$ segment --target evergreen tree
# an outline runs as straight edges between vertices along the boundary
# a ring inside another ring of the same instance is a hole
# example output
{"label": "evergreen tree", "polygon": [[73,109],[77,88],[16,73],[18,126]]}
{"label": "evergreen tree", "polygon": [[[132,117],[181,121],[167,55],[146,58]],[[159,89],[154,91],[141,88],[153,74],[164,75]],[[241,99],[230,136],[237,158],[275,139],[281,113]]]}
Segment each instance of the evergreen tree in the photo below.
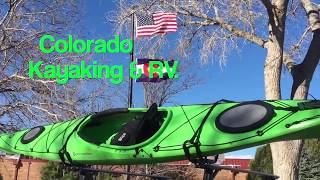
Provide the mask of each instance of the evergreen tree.
{"label": "evergreen tree", "polygon": [[[272,173],[273,171],[273,167],[271,149],[269,144],[260,147],[257,149],[254,160],[253,159],[250,163],[250,169],[256,171],[268,173]],[[264,177],[258,176],[253,174],[249,174],[248,176],[248,180],[263,180],[266,178]]]}
{"label": "evergreen tree", "polygon": [[320,141],[317,139],[311,139],[305,141],[305,144],[302,151],[302,155],[300,160],[300,164],[299,179],[304,180],[316,180],[320,179],[320,156],[319,158],[320,152]]}
{"label": "evergreen tree", "polygon": [[46,180],[76,180],[78,179],[77,174],[76,172],[70,171],[64,169],[61,163],[49,161],[47,165],[46,166],[42,168],[41,173],[41,179]]}

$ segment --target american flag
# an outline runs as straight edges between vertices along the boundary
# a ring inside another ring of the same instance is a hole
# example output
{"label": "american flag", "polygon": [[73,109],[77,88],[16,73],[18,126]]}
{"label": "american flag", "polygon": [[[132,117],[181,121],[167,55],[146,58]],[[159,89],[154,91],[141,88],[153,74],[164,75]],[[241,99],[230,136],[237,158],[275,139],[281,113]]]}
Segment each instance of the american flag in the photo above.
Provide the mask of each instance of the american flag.
{"label": "american flag", "polygon": [[177,21],[176,23],[177,13],[159,12],[158,13],[150,14],[136,14],[137,20],[136,37],[147,36],[151,36],[158,33],[163,34],[169,32],[176,32],[177,28]]}

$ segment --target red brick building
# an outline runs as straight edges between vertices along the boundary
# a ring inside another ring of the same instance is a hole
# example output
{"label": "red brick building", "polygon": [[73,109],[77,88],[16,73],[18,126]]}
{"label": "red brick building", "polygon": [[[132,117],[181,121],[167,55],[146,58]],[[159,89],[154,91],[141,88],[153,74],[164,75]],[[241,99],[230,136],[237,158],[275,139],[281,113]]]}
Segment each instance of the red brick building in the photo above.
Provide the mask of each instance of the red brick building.
{"label": "red brick building", "polygon": [[250,167],[249,167],[251,159],[244,159],[230,158],[226,158],[223,163],[223,165],[226,165],[239,168],[244,169],[250,169]]}
{"label": "red brick building", "polygon": [[[44,160],[36,159],[30,159],[22,158],[20,164],[17,164],[18,160],[16,156],[12,158],[5,156],[0,156],[0,179],[7,180],[14,180],[16,176],[18,180],[41,180],[41,169],[46,165],[48,161]],[[233,167],[244,169],[249,169],[250,159],[225,158],[222,165]],[[235,174],[229,171],[221,170],[218,174],[215,180],[231,180],[234,175],[236,180],[246,180],[247,174],[243,173],[239,173]],[[191,162],[187,160],[182,160],[184,161],[178,161],[169,163],[165,163],[170,166],[188,166],[196,174],[195,179],[203,179],[203,170],[199,169],[192,168],[193,166]]]}
{"label": "red brick building", "polygon": [[21,159],[21,163],[17,164],[18,160],[19,159],[13,158],[9,158],[5,156],[0,156],[0,179],[7,180],[12,180],[16,179],[21,180],[40,180],[41,178],[41,174],[40,174],[42,167],[46,165],[48,161],[44,160],[36,159]]}

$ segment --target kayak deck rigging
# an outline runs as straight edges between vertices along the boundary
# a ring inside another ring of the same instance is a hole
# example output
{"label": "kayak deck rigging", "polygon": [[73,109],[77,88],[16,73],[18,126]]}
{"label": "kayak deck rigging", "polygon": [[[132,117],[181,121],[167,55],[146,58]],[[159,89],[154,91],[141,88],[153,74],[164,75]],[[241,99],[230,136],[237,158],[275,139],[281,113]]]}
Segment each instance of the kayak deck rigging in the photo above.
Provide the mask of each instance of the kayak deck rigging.
{"label": "kayak deck rigging", "polygon": [[[271,111],[271,108],[278,110],[288,111],[288,113],[278,119],[262,129],[256,131],[256,134],[243,138],[227,142],[214,144],[208,144],[200,143],[199,140],[201,132],[200,129],[202,128],[203,124],[206,120],[206,117],[198,128],[196,132],[189,121],[203,113],[209,110],[210,111],[207,115],[211,113],[210,109],[215,107],[216,104],[220,104],[221,102],[225,102],[225,100],[220,100],[215,103],[211,106],[191,118],[186,117],[187,121],[177,128],[172,133],[180,128],[183,124],[189,123],[195,134],[190,140],[188,140],[181,144],[172,145],[168,146],[160,146],[161,142],[167,138],[168,136],[161,140],[159,144],[155,147],[155,151],[172,151],[179,150],[183,149],[187,154],[186,149],[193,147],[197,149],[200,154],[199,146],[205,146],[210,147],[223,145],[227,144],[231,144],[237,142],[247,140],[255,137],[262,136],[271,129],[290,117],[300,110],[305,110],[315,108],[320,108],[320,102],[310,102],[304,103],[305,102],[298,103],[299,107],[294,107],[281,101],[273,100],[271,101],[278,104],[282,107],[270,107],[270,104],[267,105],[268,110]],[[320,114],[309,118],[297,121],[291,124],[287,124],[286,127],[288,128],[299,123],[320,118]],[[262,101],[252,101],[250,102],[240,103],[237,105],[250,104],[250,103],[267,104]],[[263,121],[266,121],[271,118],[275,115],[274,112],[269,112],[268,118]],[[227,133],[233,133],[232,130]],[[247,129],[247,131],[251,131],[251,129]],[[198,136],[195,135],[200,132]],[[262,126],[266,123],[259,125]],[[195,138],[199,139],[195,141]],[[233,105],[232,109],[235,107]],[[183,109],[183,106],[180,107]],[[229,102],[231,101],[226,101]],[[220,115],[221,116],[222,112]]]}

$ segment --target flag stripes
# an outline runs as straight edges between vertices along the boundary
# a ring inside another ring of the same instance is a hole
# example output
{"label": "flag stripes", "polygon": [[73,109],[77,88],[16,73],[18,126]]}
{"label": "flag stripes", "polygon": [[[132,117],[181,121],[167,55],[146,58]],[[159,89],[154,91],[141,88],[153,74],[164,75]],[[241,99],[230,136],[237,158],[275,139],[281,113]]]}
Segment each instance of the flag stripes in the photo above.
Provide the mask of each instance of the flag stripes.
{"label": "flag stripes", "polygon": [[163,34],[169,32],[176,32],[177,30],[177,21],[176,23],[177,14],[175,13],[169,13],[162,12],[158,13],[155,13],[151,15],[149,15],[137,14],[137,21],[136,36],[138,37],[147,36],[151,36],[155,34]]}

